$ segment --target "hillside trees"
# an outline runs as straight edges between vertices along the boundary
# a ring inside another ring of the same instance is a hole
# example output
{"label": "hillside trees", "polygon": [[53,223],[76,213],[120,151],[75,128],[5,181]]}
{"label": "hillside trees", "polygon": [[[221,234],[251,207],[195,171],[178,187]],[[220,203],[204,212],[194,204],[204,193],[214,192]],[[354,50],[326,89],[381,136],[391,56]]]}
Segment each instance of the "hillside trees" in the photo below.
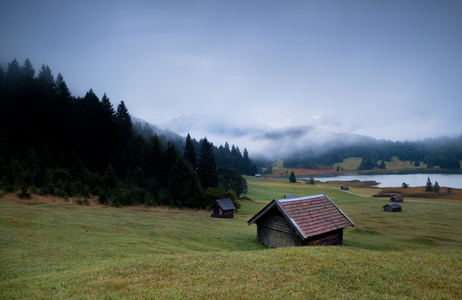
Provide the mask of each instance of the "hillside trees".
{"label": "hillside trees", "polygon": [[[204,192],[206,188],[221,186],[220,190],[235,194],[246,192],[246,182],[235,169],[235,177],[219,181],[215,156],[219,156],[217,148],[205,138],[199,143],[188,135],[182,154],[178,151],[181,139],[173,135],[171,140],[162,135],[153,134],[151,126],[138,126],[143,134],[135,132],[131,117],[125,102],[121,101],[115,110],[107,94],[103,94],[101,101],[91,87],[84,97],[75,97],[71,94],[61,73],[54,79],[49,65],[43,65],[36,78],[32,63],[27,59],[22,66],[14,59],[9,64],[6,72],[0,66],[0,189],[10,192],[20,190],[26,194],[30,188],[43,195],[52,195],[64,198],[78,196],[87,198],[93,195],[102,203],[116,206],[137,204],[182,206],[201,209],[208,205]],[[242,157],[238,147],[233,147],[234,163],[249,168],[252,162],[245,149]],[[229,148],[222,153],[233,159]]]}
{"label": "hillside trees", "polygon": [[386,140],[366,140],[353,144],[348,144],[319,152],[308,149],[283,158],[285,167],[292,168],[327,169],[335,163],[340,162],[345,158],[352,157],[361,157],[364,159],[363,166],[358,169],[370,168],[373,163],[370,158],[372,157],[375,162],[381,161],[391,161],[391,158],[395,156],[402,160],[418,162],[424,162],[429,169],[435,166],[445,169],[459,170],[462,157],[462,135],[456,138],[449,138],[445,137],[412,142],[408,141],[402,142],[398,141],[394,142]]}
{"label": "hillside trees", "polygon": [[362,158],[360,165],[358,169],[361,170],[371,170],[378,166],[376,162],[376,159],[372,156],[366,156]]}
{"label": "hillside trees", "polygon": [[168,181],[169,192],[171,201],[170,205],[179,207],[200,208],[206,208],[206,204],[203,200],[203,191],[197,174],[190,163],[180,156],[179,156],[171,169]]}
{"label": "hillside trees", "polygon": [[218,186],[225,191],[229,191],[231,190],[235,192],[237,197],[240,197],[241,194],[246,194],[248,189],[246,180],[242,177],[240,173],[236,168],[229,166],[221,166],[217,168],[218,180]]}

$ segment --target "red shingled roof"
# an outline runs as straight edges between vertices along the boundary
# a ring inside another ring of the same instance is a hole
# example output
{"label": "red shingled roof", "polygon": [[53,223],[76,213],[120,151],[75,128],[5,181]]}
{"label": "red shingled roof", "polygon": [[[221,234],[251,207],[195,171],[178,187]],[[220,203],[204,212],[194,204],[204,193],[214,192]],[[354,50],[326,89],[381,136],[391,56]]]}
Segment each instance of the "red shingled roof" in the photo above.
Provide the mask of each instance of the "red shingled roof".
{"label": "red shingled roof", "polygon": [[354,226],[354,224],[334,203],[327,195],[322,194],[312,196],[286,199],[275,199],[271,202],[251,219],[248,222],[249,225],[253,224],[259,217],[263,215],[272,207],[276,205],[284,215],[294,226],[303,238],[306,238],[349,226]]}

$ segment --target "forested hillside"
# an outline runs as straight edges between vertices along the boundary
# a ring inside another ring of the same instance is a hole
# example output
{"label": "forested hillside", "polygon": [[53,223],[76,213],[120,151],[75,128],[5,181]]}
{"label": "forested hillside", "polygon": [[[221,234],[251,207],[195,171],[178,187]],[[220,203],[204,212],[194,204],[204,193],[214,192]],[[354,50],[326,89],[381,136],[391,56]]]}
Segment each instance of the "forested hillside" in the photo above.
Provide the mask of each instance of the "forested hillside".
{"label": "forested hillside", "polygon": [[85,198],[96,196],[101,204],[120,205],[140,204],[153,205],[166,205],[196,208],[205,208],[217,197],[234,197],[246,192],[247,185],[240,173],[251,174],[257,171],[246,149],[241,153],[238,147],[228,145],[217,147],[205,138],[196,141],[190,137],[173,140],[149,131],[136,131],[128,109],[122,100],[115,108],[105,93],[101,99],[90,89],[83,98],[72,96],[63,77],[59,72],[55,79],[48,65],[43,65],[37,74],[31,62],[27,58],[22,65],[14,58],[5,68],[0,67],[0,189],[6,192],[18,192],[21,197],[28,197],[31,192],[62,197],[81,196]]}
{"label": "forested hillside", "polygon": [[444,137],[413,142],[407,141],[403,142],[397,141],[367,139],[367,140],[360,143],[327,149],[323,152],[314,152],[309,150],[284,158],[284,167],[291,168],[325,169],[330,168],[333,164],[342,162],[344,158],[353,157],[362,157],[362,163],[357,167],[361,170],[370,170],[374,168],[384,166],[380,161],[391,161],[392,157],[396,156],[399,160],[410,161],[417,165],[421,162],[425,163],[429,168],[438,167],[442,169],[460,170],[460,162],[462,159],[462,135],[457,138],[452,138]]}

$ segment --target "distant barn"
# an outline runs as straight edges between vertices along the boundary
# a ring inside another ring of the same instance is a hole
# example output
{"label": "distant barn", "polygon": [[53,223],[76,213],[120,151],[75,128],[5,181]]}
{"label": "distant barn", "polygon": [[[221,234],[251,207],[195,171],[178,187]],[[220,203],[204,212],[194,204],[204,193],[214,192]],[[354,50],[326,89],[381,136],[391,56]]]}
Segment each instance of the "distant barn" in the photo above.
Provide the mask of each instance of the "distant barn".
{"label": "distant barn", "polygon": [[390,201],[395,202],[403,202],[404,200],[404,198],[400,195],[395,195],[396,196],[392,196],[390,199]]}
{"label": "distant barn", "polygon": [[233,218],[234,214],[234,211],[236,208],[233,203],[231,199],[227,198],[228,199],[219,199],[215,201],[211,208],[211,217],[220,218]]}
{"label": "distant barn", "polygon": [[349,186],[348,185],[344,185],[340,187],[342,188],[340,189],[345,190],[349,190]]}
{"label": "distant barn", "polygon": [[265,245],[275,248],[280,247],[303,246],[326,245],[343,245],[343,228],[350,226],[354,226],[354,224],[334,203],[327,195],[322,194],[312,196],[284,199],[274,199],[258,213],[248,221],[248,225],[257,224],[257,241]]}
{"label": "distant barn", "polygon": [[391,203],[390,203],[383,206],[383,210],[389,212],[401,212],[402,208],[403,207],[399,204],[395,202]]}

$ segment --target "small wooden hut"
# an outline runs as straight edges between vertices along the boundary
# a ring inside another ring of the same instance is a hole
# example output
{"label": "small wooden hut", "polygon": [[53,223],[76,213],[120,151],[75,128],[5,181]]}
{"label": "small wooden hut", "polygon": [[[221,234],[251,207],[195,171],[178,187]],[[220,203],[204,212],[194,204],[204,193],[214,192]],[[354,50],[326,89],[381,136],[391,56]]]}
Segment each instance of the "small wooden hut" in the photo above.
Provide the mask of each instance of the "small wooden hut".
{"label": "small wooden hut", "polygon": [[395,195],[391,197],[390,200],[390,201],[395,202],[403,202],[404,200],[404,198],[400,195]]}
{"label": "small wooden hut", "polygon": [[402,208],[403,207],[399,204],[395,202],[391,203],[390,203],[383,206],[383,210],[389,212],[401,212]]}
{"label": "small wooden hut", "polygon": [[334,203],[327,195],[323,194],[318,195],[286,199],[275,199],[266,206],[258,213],[248,221],[248,225],[257,224],[257,241],[268,246],[275,248],[280,247],[324,245],[343,245],[343,228],[350,226],[354,226],[354,224]]}
{"label": "small wooden hut", "polygon": [[294,198],[295,198],[295,194],[285,194],[284,197],[285,199]]}
{"label": "small wooden hut", "polygon": [[220,218],[233,218],[234,214],[234,211],[236,208],[233,203],[231,199],[227,198],[227,199],[217,199],[211,207],[211,217]]}

